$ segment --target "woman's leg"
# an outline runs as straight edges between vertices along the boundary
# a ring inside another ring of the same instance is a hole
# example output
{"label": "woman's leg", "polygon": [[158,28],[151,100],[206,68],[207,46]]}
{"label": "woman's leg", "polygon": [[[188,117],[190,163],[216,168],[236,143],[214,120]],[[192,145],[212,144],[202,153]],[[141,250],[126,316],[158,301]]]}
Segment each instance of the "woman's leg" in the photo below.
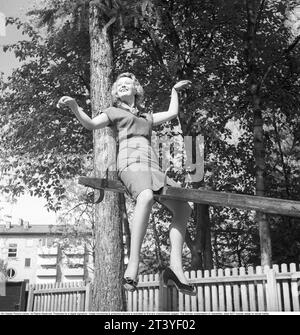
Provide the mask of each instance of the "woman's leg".
{"label": "woman's leg", "polygon": [[173,214],[172,222],[170,226],[169,233],[171,250],[170,253],[170,267],[177,276],[180,281],[184,284],[189,284],[184,274],[182,262],[182,251],[185,238],[186,229],[188,220],[191,215],[192,210],[190,206],[187,202],[182,202],[174,200],[160,200],[160,202],[168,208]]}
{"label": "woman's leg", "polygon": [[138,270],[141,246],[146,232],[153,203],[153,191],[150,189],[146,189],[139,194],[137,198],[131,228],[131,235],[130,256],[127,268],[124,275],[125,278],[128,277],[135,280],[138,274]]}

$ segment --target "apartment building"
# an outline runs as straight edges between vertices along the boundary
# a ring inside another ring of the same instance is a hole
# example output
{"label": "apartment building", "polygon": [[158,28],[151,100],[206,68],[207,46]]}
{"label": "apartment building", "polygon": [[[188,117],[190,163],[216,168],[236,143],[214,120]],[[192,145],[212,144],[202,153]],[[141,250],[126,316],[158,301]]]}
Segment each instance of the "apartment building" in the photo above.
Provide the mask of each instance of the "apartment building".
{"label": "apartment building", "polygon": [[31,283],[49,283],[75,281],[87,280],[91,280],[93,275],[92,264],[92,258],[86,243],[76,244],[75,246],[71,244],[63,248],[61,241],[67,239],[61,226],[51,225],[30,225],[29,222],[19,219],[18,224],[12,225],[9,220],[0,225],[0,257],[5,263],[7,276],[9,281],[21,281],[25,280]]}

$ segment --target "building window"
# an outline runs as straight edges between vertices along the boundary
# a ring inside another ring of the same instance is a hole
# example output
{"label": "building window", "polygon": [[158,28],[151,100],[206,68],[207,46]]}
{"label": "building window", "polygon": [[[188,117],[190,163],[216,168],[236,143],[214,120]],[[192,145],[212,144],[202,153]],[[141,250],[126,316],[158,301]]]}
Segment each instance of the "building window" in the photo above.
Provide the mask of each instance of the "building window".
{"label": "building window", "polygon": [[13,258],[17,257],[17,244],[9,244],[8,252],[8,256],[9,258]]}
{"label": "building window", "polygon": [[30,267],[31,261],[31,259],[29,258],[25,258],[25,267]]}
{"label": "building window", "polygon": [[16,271],[12,268],[10,268],[6,270],[7,274],[7,275],[9,279],[13,279],[16,275]]}

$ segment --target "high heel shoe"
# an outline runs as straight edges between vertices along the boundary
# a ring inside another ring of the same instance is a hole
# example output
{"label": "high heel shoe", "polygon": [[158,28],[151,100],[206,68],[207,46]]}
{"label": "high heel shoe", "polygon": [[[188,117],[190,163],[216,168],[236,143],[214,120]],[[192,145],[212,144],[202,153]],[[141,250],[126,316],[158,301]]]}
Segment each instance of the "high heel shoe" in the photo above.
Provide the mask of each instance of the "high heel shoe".
{"label": "high heel shoe", "polygon": [[173,282],[179,292],[193,296],[195,296],[197,293],[195,285],[190,285],[184,284],[181,282],[180,281],[174,272],[169,268],[169,267],[165,269],[163,273],[163,283],[166,288],[169,282]]}
{"label": "high heel shoe", "polygon": [[129,277],[125,277],[123,278],[122,279],[122,284],[125,289],[131,292],[133,292],[137,289],[138,281],[136,280],[134,280]]}

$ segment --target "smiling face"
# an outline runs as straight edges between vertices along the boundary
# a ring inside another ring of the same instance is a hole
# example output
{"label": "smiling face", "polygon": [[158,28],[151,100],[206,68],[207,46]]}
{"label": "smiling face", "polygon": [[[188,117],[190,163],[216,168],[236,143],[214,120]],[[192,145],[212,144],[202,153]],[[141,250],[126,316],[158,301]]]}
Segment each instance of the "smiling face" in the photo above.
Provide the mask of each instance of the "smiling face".
{"label": "smiling face", "polygon": [[136,91],[134,83],[134,80],[128,77],[121,77],[117,82],[117,94],[120,99],[125,102],[127,102],[131,97],[131,99],[135,97]]}
{"label": "smiling face", "polygon": [[112,105],[118,107],[120,103],[126,103],[130,107],[144,108],[143,103],[144,91],[142,87],[136,78],[135,75],[129,72],[124,72],[117,77],[117,79],[112,86],[112,89],[111,93],[112,97]]}

